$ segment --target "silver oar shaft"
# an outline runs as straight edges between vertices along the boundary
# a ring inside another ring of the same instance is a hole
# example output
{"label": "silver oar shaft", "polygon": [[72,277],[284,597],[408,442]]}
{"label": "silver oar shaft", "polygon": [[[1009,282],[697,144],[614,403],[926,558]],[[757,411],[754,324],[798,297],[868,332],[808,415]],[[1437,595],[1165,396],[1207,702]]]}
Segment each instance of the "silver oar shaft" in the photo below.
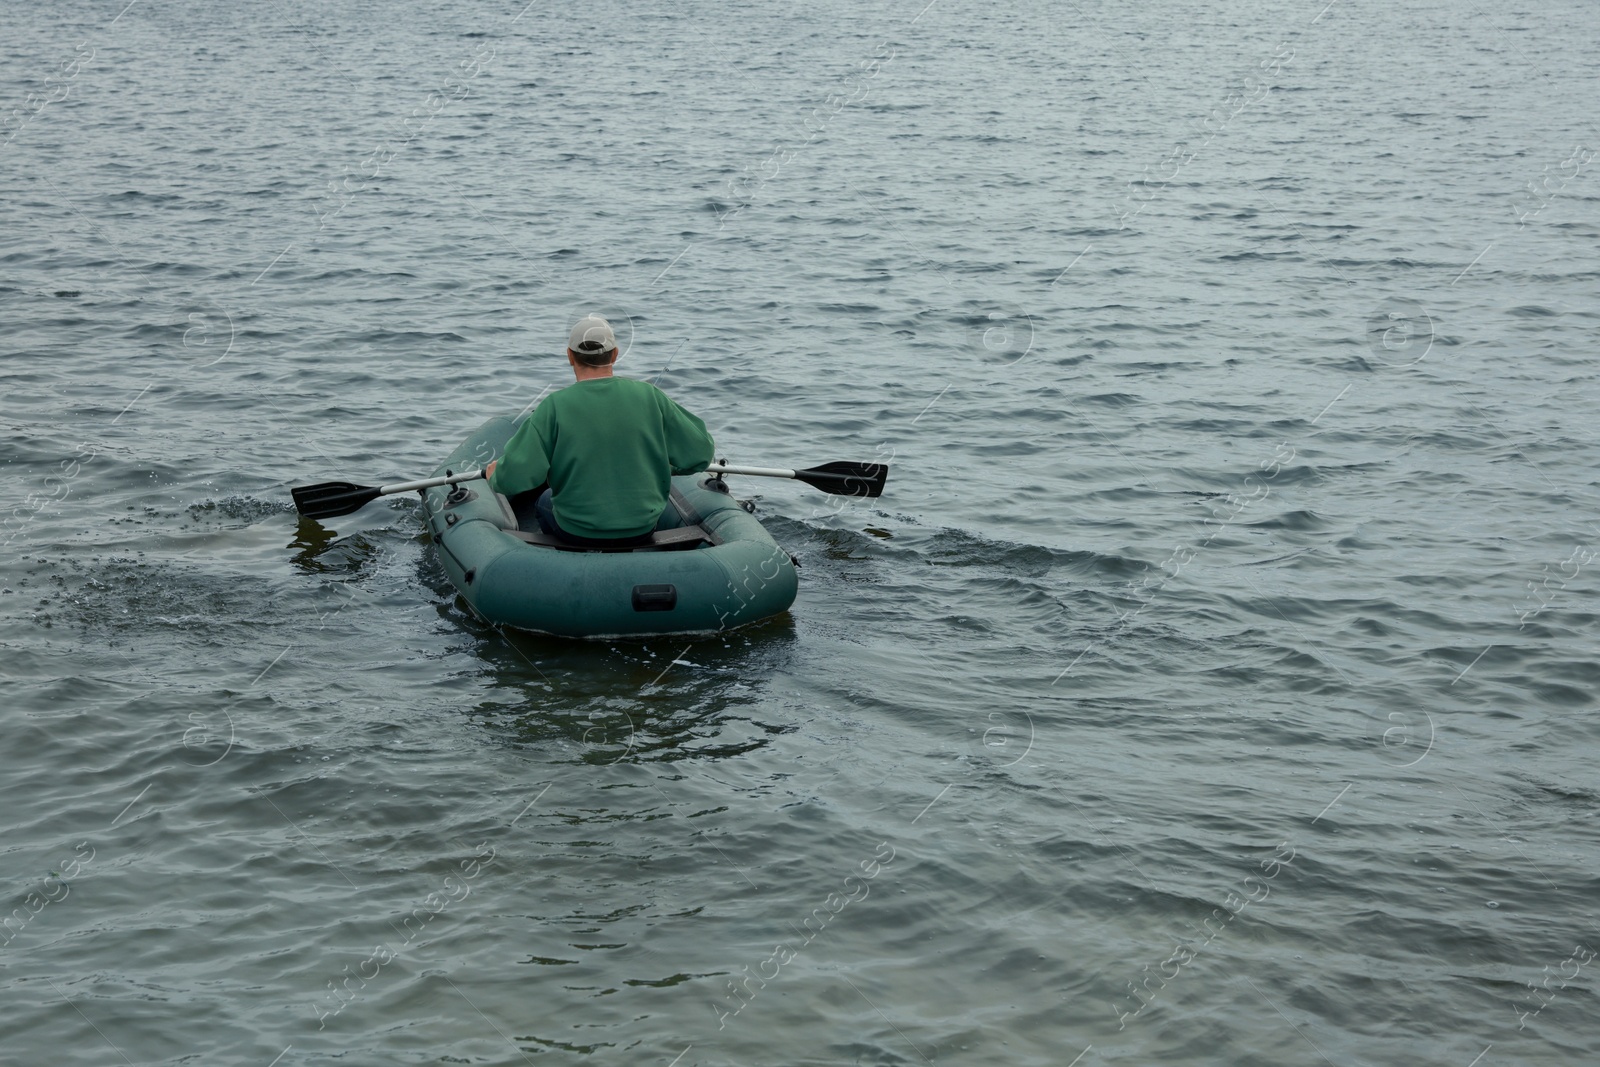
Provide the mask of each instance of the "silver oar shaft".
{"label": "silver oar shaft", "polygon": [[793,469],[737,466],[720,463],[714,463],[705,468],[708,472],[720,474],[738,474],[742,475],[787,478],[795,478],[797,472]]}
{"label": "silver oar shaft", "polygon": [[453,485],[461,482],[480,479],[484,477],[482,469],[443,477],[433,478],[382,486],[379,490],[380,496],[421,490],[442,485]]}

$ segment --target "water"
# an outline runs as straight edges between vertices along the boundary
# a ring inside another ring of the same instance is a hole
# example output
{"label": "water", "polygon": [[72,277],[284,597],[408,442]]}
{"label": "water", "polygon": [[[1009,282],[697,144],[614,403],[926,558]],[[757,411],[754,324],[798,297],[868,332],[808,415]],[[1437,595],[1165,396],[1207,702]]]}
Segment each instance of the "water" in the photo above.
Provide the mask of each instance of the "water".
{"label": "water", "polygon": [[[745,5],[687,1],[663,5],[14,5],[5,18],[3,225],[6,714],[0,718],[5,1062],[175,1064],[473,1063],[1572,1064],[1596,1059],[1596,475],[1596,12],[1564,1],[1523,10],[1417,3]],[[768,466],[893,457],[889,493],[845,508],[789,483],[738,483],[803,569],[790,617],[708,640],[576,644],[493,630],[467,615],[424,540],[414,499],[391,499],[324,527],[296,519],[288,487],[336,477],[372,483],[424,474],[487,415],[517,410],[568,376],[557,349],[572,318],[598,307],[624,329],[623,372],[657,380],[706,421],[730,460]]]}

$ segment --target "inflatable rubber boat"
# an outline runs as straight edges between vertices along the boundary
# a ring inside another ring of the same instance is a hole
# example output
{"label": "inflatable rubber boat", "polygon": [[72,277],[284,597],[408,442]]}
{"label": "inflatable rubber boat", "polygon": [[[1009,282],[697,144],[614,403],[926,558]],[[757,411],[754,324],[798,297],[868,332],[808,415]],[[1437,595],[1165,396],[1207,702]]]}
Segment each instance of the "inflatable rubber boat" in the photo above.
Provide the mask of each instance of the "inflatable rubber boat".
{"label": "inflatable rubber boat", "polygon": [[[541,532],[529,501],[511,502],[480,479],[425,489],[422,493],[426,524],[447,575],[475,612],[489,622],[554,635],[589,638],[719,632],[787,611],[797,595],[795,564],[742,503],[732,497],[718,474],[673,477],[671,499],[648,544],[626,549],[574,547]],[[470,435],[437,470],[436,478],[477,469],[501,453],[518,426],[510,418],[494,418]]]}

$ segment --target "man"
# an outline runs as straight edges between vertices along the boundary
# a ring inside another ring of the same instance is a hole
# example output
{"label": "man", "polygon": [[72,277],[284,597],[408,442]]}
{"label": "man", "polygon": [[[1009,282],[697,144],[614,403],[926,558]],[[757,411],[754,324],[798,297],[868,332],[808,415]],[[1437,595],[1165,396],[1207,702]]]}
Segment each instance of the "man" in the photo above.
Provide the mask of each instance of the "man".
{"label": "man", "polygon": [[712,462],[714,443],[702,422],[649,383],[613,376],[613,366],[619,354],[614,334],[607,320],[593,314],[580,320],[571,331],[566,354],[577,381],[544,400],[511,437],[502,456],[486,468],[491,488],[507,496],[538,491],[536,511],[543,532],[581,546],[600,547],[647,542],[668,502],[671,476],[696,473]]}

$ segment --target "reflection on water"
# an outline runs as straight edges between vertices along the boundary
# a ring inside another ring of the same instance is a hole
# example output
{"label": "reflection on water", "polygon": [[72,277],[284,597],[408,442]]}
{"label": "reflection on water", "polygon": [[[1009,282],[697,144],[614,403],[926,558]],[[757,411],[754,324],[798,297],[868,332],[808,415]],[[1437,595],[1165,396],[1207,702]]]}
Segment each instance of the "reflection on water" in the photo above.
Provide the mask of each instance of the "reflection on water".
{"label": "reflection on water", "polygon": [[345,569],[337,564],[331,564],[320,557],[334,543],[337,534],[314,519],[301,516],[298,520],[295,539],[285,546],[296,551],[291,560],[296,566],[309,573],[323,573]]}
{"label": "reflection on water", "polygon": [[796,647],[794,622],[787,614],[753,626],[710,637],[680,637],[611,642],[579,641],[548,637],[474,622],[489,695],[478,702],[471,715],[509,743],[565,751],[573,761],[596,764],[732,757],[758,749],[790,728],[762,721],[758,712],[770,703],[768,679],[783,672]]}

